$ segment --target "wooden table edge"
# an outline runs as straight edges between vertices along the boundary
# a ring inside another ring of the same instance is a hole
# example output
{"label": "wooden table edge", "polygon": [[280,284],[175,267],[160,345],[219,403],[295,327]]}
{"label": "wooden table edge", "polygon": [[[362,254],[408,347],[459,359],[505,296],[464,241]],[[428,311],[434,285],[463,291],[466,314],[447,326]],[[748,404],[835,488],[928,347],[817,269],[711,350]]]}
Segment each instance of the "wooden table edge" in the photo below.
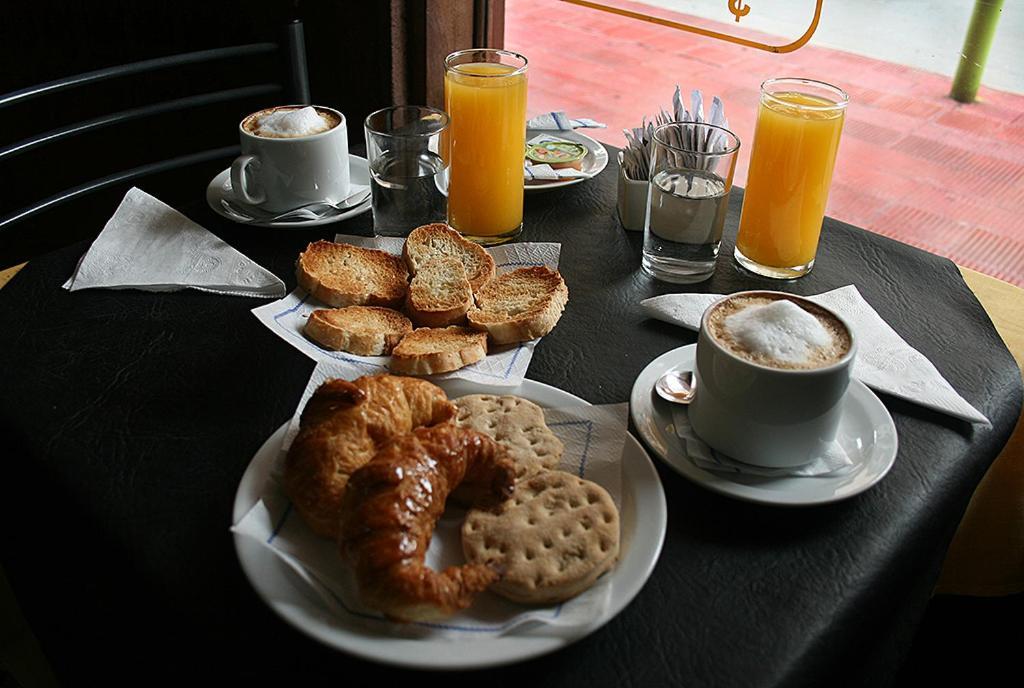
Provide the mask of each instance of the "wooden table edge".
{"label": "wooden table edge", "polygon": [[0,289],[4,286],[23,268],[27,265],[27,262],[6,269],[0,270]]}

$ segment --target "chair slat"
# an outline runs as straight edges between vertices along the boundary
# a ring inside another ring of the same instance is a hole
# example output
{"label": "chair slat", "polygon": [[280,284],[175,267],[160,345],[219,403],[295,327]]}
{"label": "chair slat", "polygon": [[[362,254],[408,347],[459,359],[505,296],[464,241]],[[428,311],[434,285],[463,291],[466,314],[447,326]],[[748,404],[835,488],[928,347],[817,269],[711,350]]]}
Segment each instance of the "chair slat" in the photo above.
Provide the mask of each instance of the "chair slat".
{"label": "chair slat", "polygon": [[29,138],[4,147],[0,147],[0,161],[43,145],[56,142],[76,135],[113,125],[157,115],[239,99],[271,94],[282,91],[283,87],[278,84],[259,84],[256,85],[202,94],[125,110],[50,131],[35,137]]}
{"label": "chair slat", "polygon": [[172,170],[214,160],[236,156],[240,150],[238,145],[209,150],[137,167],[98,179],[59,193],[32,205],[0,218],[0,234],[15,223],[45,210],[58,206],[81,196],[121,183],[153,174]]}
{"label": "chair slat", "polygon": [[309,105],[311,101],[307,67],[305,55],[306,54],[303,23],[299,20],[295,20],[286,26],[284,32],[284,44],[283,48],[287,64],[289,89],[289,103]]}
{"label": "chair slat", "polygon": [[244,45],[198,51],[163,57],[110,67],[63,78],[0,95],[0,109],[42,95],[55,93],[66,89],[119,77],[172,67],[215,60],[264,54],[277,52],[279,46],[275,43],[256,43]]}

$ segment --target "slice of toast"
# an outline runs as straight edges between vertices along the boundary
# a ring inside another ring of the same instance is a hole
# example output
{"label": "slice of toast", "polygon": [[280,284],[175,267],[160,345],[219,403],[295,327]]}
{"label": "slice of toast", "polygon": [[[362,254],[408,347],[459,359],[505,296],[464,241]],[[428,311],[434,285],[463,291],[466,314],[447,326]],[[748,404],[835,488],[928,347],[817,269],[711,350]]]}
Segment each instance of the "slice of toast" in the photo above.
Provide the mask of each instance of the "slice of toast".
{"label": "slice of toast", "polygon": [[495,264],[493,259],[483,247],[465,239],[455,230],[442,222],[418,227],[410,232],[403,249],[403,256],[412,275],[416,275],[433,257],[452,256],[459,258],[463,264],[466,276],[474,293],[495,275]]}
{"label": "slice of toast", "polygon": [[438,256],[424,263],[411,281],[405,304],[405,311],[419,325],[430,327],[442,327],[463,321],[467,311],[474,304],[471,284],[466,277],[463,264],[459,258],[454,256]]}
{"label": "slice of toast", "polygon": [[402,259],[382,251],[321,240],[310,244],[299,256],[296,266],[298,284],[317,299],[328,305],[339,307],[358,305],[400,307],[406,295],[408,287],[408,271]]}
{"label": "slice of toast", "polygon": [[403,337],[414,329],[410,320],[400,312],[384,307],[351,306],[343,308],[314,310],[310,315],[304,327],[305,335],[326,348],[365,356],[388,355]]}
{"label": "slice of toast", "polygon": [[487,352],[487,334],[463,327],[451,326],[446,328],[420,328],[405,336],[393,350],[389,367],[394,372],[415,375],[425,375],[442,373],[458,369],[483,359]]}
{"label": "slice of toast", "polygon": [[495,344],[504,344],[530,340],[544,335],[551,331],[557,323],[568,300],[568,289],[559,273],[543,266],[516,269],[498,276],[486,284],[476,295],[477,307],[468,310],[467,318],[471,326],[488,333]]}

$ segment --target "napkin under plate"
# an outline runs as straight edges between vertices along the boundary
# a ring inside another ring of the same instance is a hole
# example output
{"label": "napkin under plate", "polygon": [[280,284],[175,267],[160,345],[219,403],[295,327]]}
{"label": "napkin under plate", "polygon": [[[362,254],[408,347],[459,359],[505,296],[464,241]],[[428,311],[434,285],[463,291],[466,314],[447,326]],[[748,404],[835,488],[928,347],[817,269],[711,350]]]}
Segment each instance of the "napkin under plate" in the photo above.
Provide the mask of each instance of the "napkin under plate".
{"label": "napkin under plate", "polygon": [[102,231],[79,262],[73,274],[63,287],[71,291],[93,288],[120,289],[135,289],[158,292],[173,291],[189,288],[221,294],[257,297],[281,297],[286,293],[284,283],[272,273],[255,263],[223,241],[173,208],[134,186],[128,192]]}

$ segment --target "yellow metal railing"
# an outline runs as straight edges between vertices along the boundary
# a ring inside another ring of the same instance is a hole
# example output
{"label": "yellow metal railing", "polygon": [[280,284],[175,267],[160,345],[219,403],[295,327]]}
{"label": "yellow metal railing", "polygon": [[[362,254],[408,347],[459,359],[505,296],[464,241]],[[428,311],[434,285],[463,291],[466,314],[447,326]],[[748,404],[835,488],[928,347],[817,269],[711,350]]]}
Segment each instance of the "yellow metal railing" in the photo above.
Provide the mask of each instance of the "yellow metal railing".
{"label": "yellow metal railing", "polygon": [[[570,3],[676,29],[775,53],[786,53],[794,51],[806,44],[813,35],[818,25],[824,0],[817,0],[812,20],[806,31],[794,41],[783,45],[769,44],[659,17],[628,9],[589,0],[562,0]],[[750,12],[750,6],[744,4],[744,0],[726,0],[730,11],[738,22]]]}

